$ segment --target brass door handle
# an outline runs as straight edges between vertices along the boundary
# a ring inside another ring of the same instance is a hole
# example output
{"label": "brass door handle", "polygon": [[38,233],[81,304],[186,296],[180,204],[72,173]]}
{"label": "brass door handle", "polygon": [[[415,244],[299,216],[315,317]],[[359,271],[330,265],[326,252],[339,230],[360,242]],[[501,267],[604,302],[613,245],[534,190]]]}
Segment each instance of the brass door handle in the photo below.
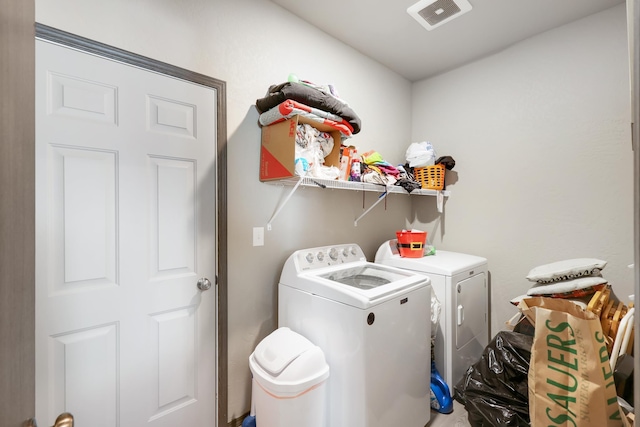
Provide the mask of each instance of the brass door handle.
{"label": "brass door handle", "polygon": [[74,420],[73,415],[67,412],[66,412],[59,415],[56,420],[53,427],[74,427]]}
{"label": "brass door handle", "polygon": [[[61,414],[57,417],[53,427],[74,427],[74,419],[72,414],[66,412]],[[37,423],[35,418],[31,418],[24,423],[24,427],[37,427]]]}

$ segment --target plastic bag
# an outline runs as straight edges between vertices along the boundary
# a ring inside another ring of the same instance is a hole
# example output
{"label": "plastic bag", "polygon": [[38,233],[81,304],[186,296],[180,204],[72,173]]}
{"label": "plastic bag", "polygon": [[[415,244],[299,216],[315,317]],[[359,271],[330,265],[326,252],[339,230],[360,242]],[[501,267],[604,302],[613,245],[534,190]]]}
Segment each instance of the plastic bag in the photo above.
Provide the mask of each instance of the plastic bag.
{"label": "plastic bag", "polygon": [[438,328],[441,312],[441,304],[436,295],[432,286],[431,291],[431,338],[433,343],[437,334]]}
{"label": "plastic bag", "polygon": [[436,152],[431,143],[427,141],[416,143],[411,143],[407,149],[405,155],[406,160],[410,167],[422,167],[434,165],[436,158]]}
{"label": "plastic bag", "polygon": [[295,171],[298,176],[310,176],[315,178],[332,179],[337,179],[340,171],[337,167],[324,165],[324,158],[331,153],[335,143],[331,135],[326,132],[322,132],[308,124],[298,125],[296,132],[295,161]]}
{"label": "plastic bag", "polygon": [[483,352],[481,359],[469,368],[463,377],[454,388],[454,398],[464,405],[468,413],[468,420],[472,427],[480,427],[529,426],[528,395],[528,373],[533,337],[509,331],[501,331],[496,335]]}

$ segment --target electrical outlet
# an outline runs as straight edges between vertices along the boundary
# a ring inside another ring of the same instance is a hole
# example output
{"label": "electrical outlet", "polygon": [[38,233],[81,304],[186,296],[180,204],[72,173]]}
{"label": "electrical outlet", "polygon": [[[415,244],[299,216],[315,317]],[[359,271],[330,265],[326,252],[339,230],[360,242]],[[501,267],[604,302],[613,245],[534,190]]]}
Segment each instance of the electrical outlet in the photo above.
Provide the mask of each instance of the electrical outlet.
{"label": "electrical outlet", "polygon": [[264,227],[254,227],[253,230],[253,246],[264,246]]}

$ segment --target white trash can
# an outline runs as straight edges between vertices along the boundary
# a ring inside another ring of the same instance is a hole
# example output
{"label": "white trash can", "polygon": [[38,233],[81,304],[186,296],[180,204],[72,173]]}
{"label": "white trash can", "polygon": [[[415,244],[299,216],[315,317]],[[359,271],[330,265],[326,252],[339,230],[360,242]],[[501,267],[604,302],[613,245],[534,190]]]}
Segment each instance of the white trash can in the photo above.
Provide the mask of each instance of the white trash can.
{"label": "white trash can", "polygon": [[262,340],[248,359],[253,376],[252,405],[255,409],[256,427],[327,427],[326,400],[326,380],[330,373],[323,351],[301,335],[292,331],[286,327],[281,327]]}

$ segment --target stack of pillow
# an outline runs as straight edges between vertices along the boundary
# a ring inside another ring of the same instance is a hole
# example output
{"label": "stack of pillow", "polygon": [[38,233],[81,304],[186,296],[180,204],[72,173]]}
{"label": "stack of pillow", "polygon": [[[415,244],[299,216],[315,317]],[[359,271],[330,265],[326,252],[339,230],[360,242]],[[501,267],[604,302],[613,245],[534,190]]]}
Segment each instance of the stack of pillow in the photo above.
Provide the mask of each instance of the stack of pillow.
{"label": "stack of pillow", "polygon": [[556,298],[579,299],[590,296],[607,286],[608,281],[601,276],[601,272],[606,265],[607,261],[591,258],[579,258],[565,260],[538,266],[532,269],[525,278],[535,284],[528,290],[527,294],[513,299],[511,302],[516,305],[521,299],[529,297],[551,297]]}

